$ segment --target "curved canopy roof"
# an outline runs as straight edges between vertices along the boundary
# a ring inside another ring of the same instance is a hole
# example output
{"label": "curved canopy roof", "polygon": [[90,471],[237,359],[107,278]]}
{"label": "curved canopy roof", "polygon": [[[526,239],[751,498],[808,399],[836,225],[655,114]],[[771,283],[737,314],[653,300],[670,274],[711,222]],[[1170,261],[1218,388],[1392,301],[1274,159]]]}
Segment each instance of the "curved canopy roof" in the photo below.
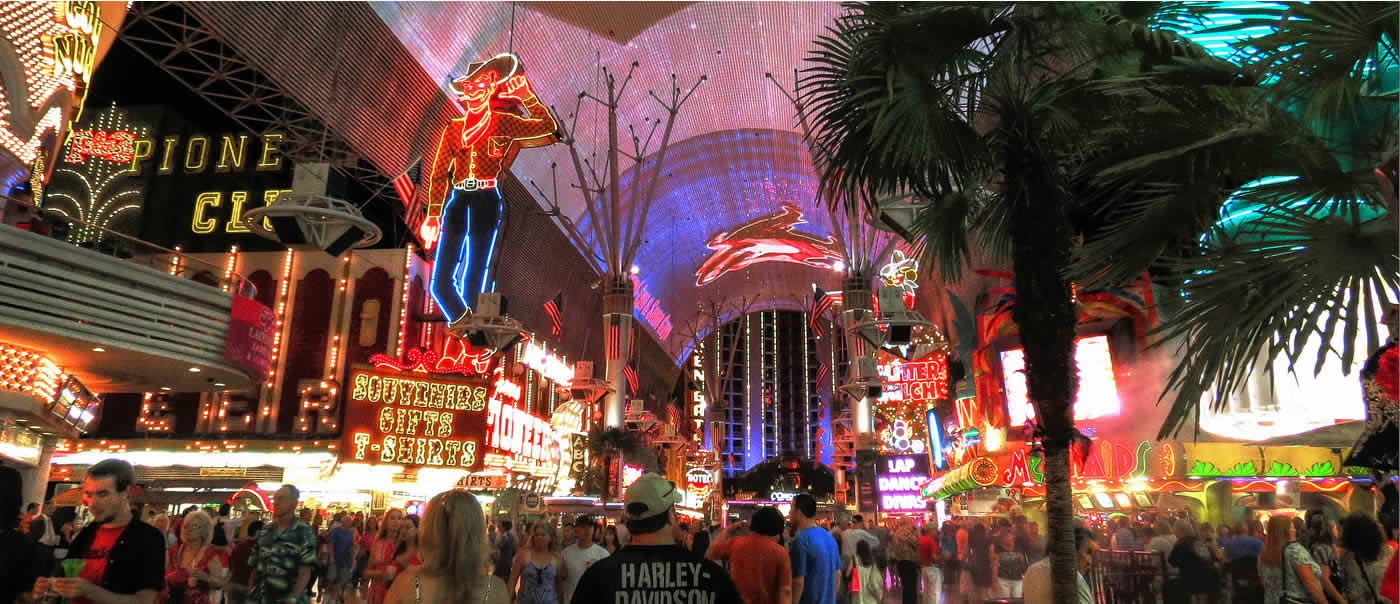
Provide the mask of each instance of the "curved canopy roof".
{"label": "curved canopy roof", "polygon": [[[703,75],[708,78],[681,110],[638,258],[639,275],[674,326],[668,333],[654,321],[643,320],[677,356],[689,347],[685,323],[694,317],[697,302],[756,296],[753,309],[794,308],[810,302],[812,282],[833,288],[838,281],[832,259],[822,258],[833,239],[826,212],[815,200],[816,178],[789,99],[763,75],[770,72],[791,91],[794,75],[814,40],[840,12],[840,4],[791,2],[613,3],[453,3],[375,2],[371,7],[442,89],[471,62],[511,50],[520,57],[538,95],[566,120],[583,90],[604,97],[600,66],[622,76],[634,61],[639,63],[618,115],[624,137],[629,124],[644,132],[646,122],[665,116],[648,91],[668,99],[673,72],[682,92]],[[559,164],[559,206],[591,238],[581,195],[571,190],[573,167],[565,146],[556,145],[522,152],[511,170],[524,183],[534,182],[552,195],[550,163]],[[605,115],[597,105],[586,102],[575,132],[582,151],[603,153],[607,139]],[[758,236],[766,232],[797,232],[777,243]],[[696,272],[709,259],[710,274],[698,286]],[[794,204],[805,222],[798,225],[784,204]],[[722,232],[717,250],[706,243]],[[740,232],[737,226],[767,216]],[[756,259],[780,261],[744,265]],[[623,173],[623,192],[631,175]]]}

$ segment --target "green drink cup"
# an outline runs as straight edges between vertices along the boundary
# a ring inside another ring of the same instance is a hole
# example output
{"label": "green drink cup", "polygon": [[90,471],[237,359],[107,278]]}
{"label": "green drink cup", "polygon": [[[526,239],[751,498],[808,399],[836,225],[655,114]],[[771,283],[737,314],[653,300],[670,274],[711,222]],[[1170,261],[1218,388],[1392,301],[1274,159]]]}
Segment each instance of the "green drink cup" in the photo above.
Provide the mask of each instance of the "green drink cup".
{"label": "green drink cup", "polygon": [[[78,559],[66,559],[61,562],[65,578],[72,578],[78,577],[84,566],[86,560]],[[64,597],[61,601],[65,604],[70,600]]]}

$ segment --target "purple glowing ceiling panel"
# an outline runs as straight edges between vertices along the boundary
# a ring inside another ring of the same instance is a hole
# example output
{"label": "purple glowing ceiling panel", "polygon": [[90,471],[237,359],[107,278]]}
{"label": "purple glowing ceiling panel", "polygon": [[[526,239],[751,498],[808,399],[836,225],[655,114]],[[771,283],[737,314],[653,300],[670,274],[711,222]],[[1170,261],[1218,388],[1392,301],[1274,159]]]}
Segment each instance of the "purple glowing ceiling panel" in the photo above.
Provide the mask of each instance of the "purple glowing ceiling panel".
{"label": "purple glowing ceiling panel", "polygon": [[[784,200],[800,206],[805,222],[792,230],[814,236],[813,243],[831,235],[826,213],[812,203],[815,180],[807,152],[796,132],[793,106],[763,75],[771,72],[788,85],[814,40],[841,11],[838,3],[771,2],[631,3],[483,3],[374,2],[373,10],[416,58],[429,77],[443,86],[470,62],[511,50],[519,56],[536,92],[564,120],[569,120],[582,90],[603,98],[605,91],[599,67],[606,66],[620,77],[634,61],[639,64],[622,102],[619,120],[624,137],[629,124],[644,132],[647,123],[665,115],[648,90],[668,99],[673,76],[684,91],[704,74],[709,78],[679,112],[656,207],[651,208],[648,236],[637,261],[649,286],[679,325],[694,314],[695,301],[730,294],[788,296],[787,287],[769,290],[767,284],[807,281],[800,285],[809,293],[811,280],[798,275],[820,272],[823,260],[813,255],[807,263],[761,262],[738,271],[720,273],[703,287],[696,288],[696,272],[712,250],[706,244],[712,236],[750,220],[782,210]],[[550,165],[558,163],[560,208],[589,233],[581,196],[572,189],[572,163],[563,144],[521,155],[511,170],[520,180],[552,193]],[[607,138],[605,114],[597,105],[585,103],[575,133],[583,153],[604,153]]]}
{"label": "purple glowing ceiling panel", "polygon": [[[812,282],[834,288],[839,280],[840,252],[832,236],[829,214],[815,197],[817,180],[800,134],[774,130],[738,130],[712,133],[677,143],[668,154],[666,175],[647,224],[651,225],[640,247],[637,264],[640,275],[678,326],[694,316],[697,301],[736,300],[743,295],[755,300],[753,310],[776,308],[799,310],[810,304]],[[678,350],[688,350],[685,330],[679,329],[671,337]],[[629,191],[630,173],[622,175],[623,191]]]}

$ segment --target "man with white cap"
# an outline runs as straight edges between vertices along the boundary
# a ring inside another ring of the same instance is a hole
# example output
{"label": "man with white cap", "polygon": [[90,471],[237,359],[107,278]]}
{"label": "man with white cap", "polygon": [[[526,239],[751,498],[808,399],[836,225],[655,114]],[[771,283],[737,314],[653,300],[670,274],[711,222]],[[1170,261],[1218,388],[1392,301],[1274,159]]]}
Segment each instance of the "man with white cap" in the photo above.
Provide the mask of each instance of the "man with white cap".
{"label": "man with white cap", "polygon": [[661,601],[719,603],[742,602],[742,597],[727,572],[717,564],[696,555],[678,543],[679,526],[675,506],[683,500],[683,495],[671,481],[656,473],[646,473],[629,487],[624,498],[624,516],[631,538],[629,544],[609,557],[596,562],[584,572],[571,600],[572,604],[651,602]]}

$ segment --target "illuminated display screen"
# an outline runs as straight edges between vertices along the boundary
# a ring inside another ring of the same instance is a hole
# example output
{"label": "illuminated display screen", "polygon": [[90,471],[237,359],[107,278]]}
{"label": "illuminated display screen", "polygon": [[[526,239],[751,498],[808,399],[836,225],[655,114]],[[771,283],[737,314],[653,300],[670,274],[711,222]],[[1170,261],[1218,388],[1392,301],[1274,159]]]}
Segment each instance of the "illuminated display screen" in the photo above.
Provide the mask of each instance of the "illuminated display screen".
{"label": "illuminated display screen", "polygon": [[929,480],[928,458],[923,455],[881,456],[876,484],[881,511],[921,511],[927,509],[927,505],[920,492],[921,487]]}
{"label": "illuminated display screen", "polygon": [[1128,508],[1132,507],[1132,503],[1125,493],[1114,493],[1113,498],[1114,502],[1120,507],[1124,508]]}
{"label": "illuminated display screen", "polygon": [[79,430],[85,432],[90,428],[102,403],[100,398],[93,394],[75,377],[70,375],[59,389],[51,408],[52,413]]}
{"label": "illuminated display screen", "polygon": [[[1076,343],[1075,357],[1079,373],[1079,389],[1074,405],[1074,420],[1082,420],[1117,415],[1122,408],[1115,380],[1107,336],[1100,335],[1078,339]],[[1025,362],[1023,349],[1001,351],[1001,358],[1005,392],[1007,398],[1009,425],[1019,427],[1035,417],[1034,409],[1028,397],[1025,374]]]}
{"label": "illuminated display screen", "polygon": [[1111,497],[1106,493],[1094,493],[1094,498],[1099,507],[1106,509],[1112,508],[1114,507],[1114,503]]}
{"label": "illuminated display screen", "polygon": [[472,470],[480,469],[486,432],[488,380],[411,373],[383,372],[355,369],[349,375],[341,454],[344,461]]}
{"label": "illuminated display screen", "polygon": [[1089,495],[1085,494],[1086,495],[1079,495],[1077,500],[1081,508],[1088,509],[1093,509],[1094,507],[1092,499]]}

